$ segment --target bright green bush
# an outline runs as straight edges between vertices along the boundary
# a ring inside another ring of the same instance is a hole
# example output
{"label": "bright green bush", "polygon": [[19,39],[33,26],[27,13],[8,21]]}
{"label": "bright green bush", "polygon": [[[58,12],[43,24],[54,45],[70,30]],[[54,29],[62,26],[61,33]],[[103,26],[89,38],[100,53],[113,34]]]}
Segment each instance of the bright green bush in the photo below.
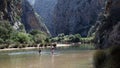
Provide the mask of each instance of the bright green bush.
{"label": "bright green bush", "polygon": [[33,39],[35,43],[40,43],[44,42],[43,39],[44,41],[47,37],[47,34],[41,31],[37,30],[34,30],[29,33],[33,36],[32,40]]}
{"label": "bright green bush", "polygon": [[81,38],[80,34],[70,35],[59,34],[57,37],[50,38],[50,41],[53,42],[76,42],[74,43],[79,42],[80,42],[80,38]]}
{"label": "bright green bush", "polygon": [[29,34],[20,32],[17,32],[13,38],[12,39],[16,42],[25,43],[29,43],[31,39],[29,36]]}

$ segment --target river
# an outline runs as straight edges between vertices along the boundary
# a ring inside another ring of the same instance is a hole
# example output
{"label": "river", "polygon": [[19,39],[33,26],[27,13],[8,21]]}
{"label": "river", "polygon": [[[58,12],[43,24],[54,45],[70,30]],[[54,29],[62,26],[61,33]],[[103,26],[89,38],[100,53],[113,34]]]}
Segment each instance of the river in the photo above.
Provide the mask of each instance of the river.
{"label": "river", "polygon": [[82,50],[77,47],[64,47],[60,48],[57,48],[54,53],[54,55],[52,55],[49,48],[47,49],[43,49],[40,55],[38,52],[39,51],[35,49],[33,50],[22,50],[10,51],[6,51],[0,52],[0,68],[93,68],[92,63],[93,50]]}

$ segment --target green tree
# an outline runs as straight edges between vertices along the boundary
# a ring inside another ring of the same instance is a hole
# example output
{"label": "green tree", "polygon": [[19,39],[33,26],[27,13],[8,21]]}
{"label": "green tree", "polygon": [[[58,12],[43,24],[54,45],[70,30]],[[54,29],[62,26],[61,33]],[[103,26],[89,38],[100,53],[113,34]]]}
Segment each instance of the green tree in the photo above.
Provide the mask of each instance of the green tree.
{"label": "green tree", "polygon": [[29,43],[31,41],[31,37],[28,35],[30,34],[19,32],[18,31],[12,39],[16,42],[25,43]]}
{"label": "green tree", "polygon": [[33,38],[34,42],[37,43],[42,43],[44,39],[45,40],[47,38],[47,34],[41,31],[37,30],[34,30],[29,33],[33,36]]}
{"label": "green tree", "polygon": [[8,21],[0,21],[0,38],[4,40],[5,41],[8,39],[10,39],[14,31],[13,27],[12,27]]}

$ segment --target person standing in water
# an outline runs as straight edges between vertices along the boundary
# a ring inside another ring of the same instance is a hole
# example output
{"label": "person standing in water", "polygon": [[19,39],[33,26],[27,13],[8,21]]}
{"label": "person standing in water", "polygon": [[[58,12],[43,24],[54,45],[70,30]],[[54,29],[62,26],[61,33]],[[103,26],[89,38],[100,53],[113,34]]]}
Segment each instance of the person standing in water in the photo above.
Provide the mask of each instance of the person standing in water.
{"label": "person standing in water", "polygon": [[39,48],[39,54],[41,54],[41,48]]}
{"label": "person standing in water", "polygon": [[51,53],[54,54],[54,49],[55,49],[52,45],[51,49]]}
{"label": "person standing in water", "polygon": [[51,47],[51,52],[53,55],[56,47],[56,44],[53,44]]}
{"label": "person standing in water", "polygon": [[39,46],[39,50],[38,51],[40,55],[41,53],[41,49],[43,46],[43,44],[40,44]]}

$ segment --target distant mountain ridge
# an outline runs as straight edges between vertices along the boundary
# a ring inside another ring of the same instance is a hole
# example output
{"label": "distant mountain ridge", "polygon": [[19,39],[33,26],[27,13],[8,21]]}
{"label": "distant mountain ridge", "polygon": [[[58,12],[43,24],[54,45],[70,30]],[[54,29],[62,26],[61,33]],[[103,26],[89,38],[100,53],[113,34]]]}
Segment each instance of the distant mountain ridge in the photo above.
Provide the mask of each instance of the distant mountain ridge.
{"label": "distant mountain ridge", "polygon": [[54,15],[54,23],[53,21],[55,28],[54,34],[56,35],[60,33],[70,34],[74,34],[79,33],[83,36],[87,36],[88,32],[92,25],[96,22],[98,15],[102,10],[103,12],[102,8],[103,8],[105,4],[105,0],[58,0],[58,2],[55,8]]}
{"label": "distant mountain ridge", "polygon": [[45,24],[48,28],[52,35],[53,35],[53,26],[54,28],[53,24],[55,24],[51,22],[53,22],[53,18],[54,12],[53,14],[54,10],[55,5],[56,7],[57,1],[58,0],[35,0],[35,2],[34,6],[33,6],[35,10],[42,18]]}
{"label": "distant mountain ridge", "polygon": [[88,32],[92,25],[96,22],[99,12],[101,12],[103,7],[104,7],[105,3],[105,0],[36,0],[35,3],[34,7],[35,11],[37,11],[43,18],[45,23],[53,36],[55,36],[61,33],[68,34],[74,34],[79,33],[83,36],[87,36]]}

